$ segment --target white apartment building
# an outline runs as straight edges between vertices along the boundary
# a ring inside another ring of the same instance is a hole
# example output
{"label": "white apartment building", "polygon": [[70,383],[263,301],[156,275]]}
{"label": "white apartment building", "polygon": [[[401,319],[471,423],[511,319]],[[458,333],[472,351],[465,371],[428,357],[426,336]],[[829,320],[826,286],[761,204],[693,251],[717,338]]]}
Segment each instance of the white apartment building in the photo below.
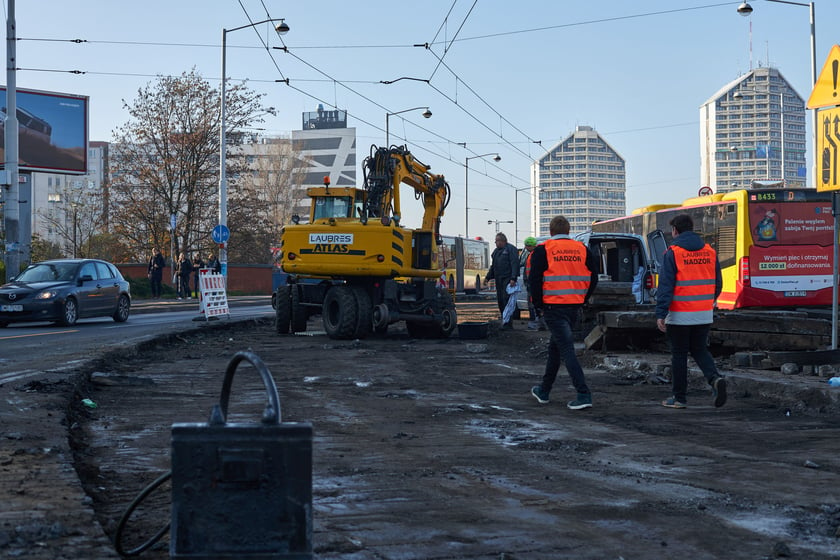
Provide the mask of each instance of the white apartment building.
{"label": "white apartment building", "polygon": [[805,102],[776,68],[765,67],[755,69],[725,85],[704,103],[700,109],[701,186],[709,186],[715,192],[728,192],[749,187],[752,181],[783,181],[789,187],[804,187],[807,183]]}
{"label": "white apartment building", "polygon": [[533,234],[547,237],[551,219],[557,215],[564,215],[570,222],[572,233],[585,231],[593,221],[624,216],[626,212],[626,175],[625,160],[591,126],[578,126],[572,134],[554,146],[531,166],[532,186],[537,194],[537,201],[532,210]]}

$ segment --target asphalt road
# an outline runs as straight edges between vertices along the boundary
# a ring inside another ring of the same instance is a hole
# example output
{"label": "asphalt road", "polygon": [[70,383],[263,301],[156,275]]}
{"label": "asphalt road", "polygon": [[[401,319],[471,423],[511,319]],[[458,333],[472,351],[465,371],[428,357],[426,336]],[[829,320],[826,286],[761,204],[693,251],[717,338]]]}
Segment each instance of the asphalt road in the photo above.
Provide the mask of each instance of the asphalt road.
{"label": "asphalt road", "polygon": [[[563,371],[549,405],[539,405],[527,392],[541,375],[546,335],[522,329],[493,333],[485,341],[412,341],[397,327],[386,337],[358,341],[331,341],[319,332],[319,318],[312,318],[306,336],[278,336],[269,320],[199,323],[187,316],[135,314],[126,326],[98,321],[70,335],[25,330],[25,338],[55,337],[72,350],[76,366],[56,360],[50,350],[31,346],[41,357],[13,356],[16,337],[0,340],[2,355],[22,377],[2,383],[0,417],[0,557],[50,559],[116,559],[111,540],[119,515],[140,490],[169,466],[170,426],[176,422],[203,421],[218,398],[224,366],[236,350],[252,348],[265,360],[278,384],[285,421],[310,421],[315,429],[313,468],[313,541],[316,559],[496,559],[551,558],[599,559],[840,558],[837,439],[837,400],[820,377],[732,369],[722,363],[731,382],[730,402],[715,410],[695,370],[687,411],[672,411],[657,404],[668,392],[664,355],[588,354],[585,363],[596,406],[580,414],[564,409],[569,390]],[[264,404],[265,390],[244,374],[234,386],[235,417],[253,422]],[[169,504],[159,495],[150,503],[150,513],[130,528],[134,540],[151,534],[167,519]],[[459,302],[460,321],[494,318],[493,304]],[[165,545],[143,555],[150,560],[167,558]],[[136,320],[143,332],[121,331]],[[116,342],[102,340],[116,333],[129,333]],[[270,306],[246,311],[270,316]]]}

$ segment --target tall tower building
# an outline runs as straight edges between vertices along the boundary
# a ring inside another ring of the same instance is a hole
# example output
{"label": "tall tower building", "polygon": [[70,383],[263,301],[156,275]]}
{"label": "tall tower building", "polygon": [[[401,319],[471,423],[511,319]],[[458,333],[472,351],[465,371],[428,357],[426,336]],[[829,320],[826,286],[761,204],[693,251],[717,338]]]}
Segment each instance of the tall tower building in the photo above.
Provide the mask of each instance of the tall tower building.
{"label": "tall tower building", "polygon": [[626,174],[625,161],[591,126],[577,126],[575,132],[557,144],[531,166],[532,180],[537,196],[536,204],[532,209],[532,228],[535,234],[541,236],[549,236],[549,223],[555,215],[564,215],[570,222],[572,233],[586,231],[593,221],[624,216],[626,208]]}
{"label": "tall tower building", "polygon": [[789,187],[804,187],[806,183],[806,122],[804,100],[775,68],[765,67],[755,69],[727,84],[706,101],[700,108],[701,186],[710,186],[713,191],[722,193],[749,187],[753,181],[783,182]]}

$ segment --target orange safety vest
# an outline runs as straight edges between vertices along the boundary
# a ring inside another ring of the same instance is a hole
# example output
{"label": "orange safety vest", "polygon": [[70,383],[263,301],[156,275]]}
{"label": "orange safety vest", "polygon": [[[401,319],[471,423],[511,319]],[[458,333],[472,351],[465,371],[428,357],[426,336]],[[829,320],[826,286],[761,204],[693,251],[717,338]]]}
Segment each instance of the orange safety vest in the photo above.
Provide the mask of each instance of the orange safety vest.
{"label": "orange safety vest", "polygon": [[562,238],[564,239],[549,239],[544,243],[548,262],[548,267],[543,276],[543,303],[550,304],[579,305],[583,303],[590,284],[591,272],[586,265],[587,250],[583,244],[575,240]]}
{"label": "orange safety vest", "polygon": [[531,264],[531,258],[533,254],[533,251],[529,251],[527,256],[526,259],[524,271],[524,276],[526,279],[529,278],[530,274]]}
{"label": "orange safety vest", "polygon": [[690,251],[678,246],[671,246],[675,256],[676,272],[676,280],[673,293],[673,297],[669,307],[669,313],[695,314],[711,311],[714,305],[716,282],[716,251],[707,244],[703,248],[697,251]]}

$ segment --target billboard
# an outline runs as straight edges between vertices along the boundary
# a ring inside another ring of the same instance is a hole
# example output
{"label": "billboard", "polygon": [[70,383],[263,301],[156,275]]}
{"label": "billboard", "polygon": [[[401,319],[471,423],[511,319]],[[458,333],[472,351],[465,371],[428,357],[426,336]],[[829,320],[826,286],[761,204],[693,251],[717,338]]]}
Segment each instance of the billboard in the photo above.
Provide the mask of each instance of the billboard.
{"label": "billboard", "polygon": [[[88,97],[68,94],[19,89],[15,88],[19,134],[19,166],[20,170],[73,174],[87,174],[88,120]],[[0,152],[3,156],[0,160],[0,169],[4,166],[5,150],[6,86],[0,86]]]}

